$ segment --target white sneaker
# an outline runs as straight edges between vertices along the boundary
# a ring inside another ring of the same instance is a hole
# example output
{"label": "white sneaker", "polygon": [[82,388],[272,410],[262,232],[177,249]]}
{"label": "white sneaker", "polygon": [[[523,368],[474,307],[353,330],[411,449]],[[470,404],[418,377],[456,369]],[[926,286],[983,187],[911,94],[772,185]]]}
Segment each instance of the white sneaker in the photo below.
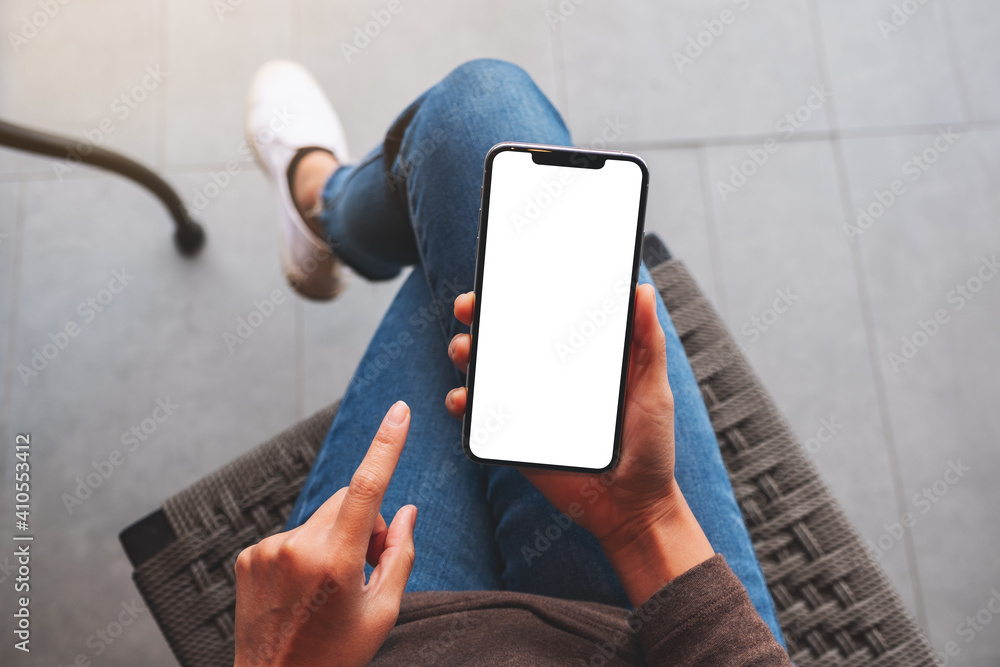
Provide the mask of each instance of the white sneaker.
{"label": "white sneaker", "polygon": [[301,148],[316,147],[329,150],[341,165],[346,164],[349,159],[343,128],[337,115],[315,79],[302,65],[289,60],[274,60],[263,65],[254,76],[248,95],[245,128],[248,142],[260,166],[276,183],[278,189],[282,268],[291,286],[304,297],[320,300],[332,299],[342,291],[345,283],[343,266],[324,239],[315,233],[302,217],[293,200],[288,175],[288,166]]}

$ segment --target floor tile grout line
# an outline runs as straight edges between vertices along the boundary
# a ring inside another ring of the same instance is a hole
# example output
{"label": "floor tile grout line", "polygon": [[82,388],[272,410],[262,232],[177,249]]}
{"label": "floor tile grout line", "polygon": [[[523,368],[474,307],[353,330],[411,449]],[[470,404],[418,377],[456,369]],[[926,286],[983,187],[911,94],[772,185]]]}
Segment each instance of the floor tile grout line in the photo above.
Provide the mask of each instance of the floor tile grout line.
{"label": "floor tile grout line", "polygon": [[[158,91],[156,98],[156,109],[154,151],[154,159],[157,170],[163,170],[166,162],[165,148],[166,138],[166,95],[169,85],[169,80]],[[160,62],[160,66],[166,69],[169,55],[168,40],[169,10],[169,0],[159,0],[158,6],[157,29],[157,56]]]}
{"label": "floor tile grout line", "polygon": [[[2,399],[3,403],[0,407],[0,414],[11,429],[13,424],[12,415],[12,404],[13,381],[16,365],[17,339],[18,323],[20,312],[20,295],[23,239],[25,231],[26,203],[27,182],[21,181],[18,187],[15,211],[15,223],[11,294],[11,302],[9,308],[8,338],[6,356],[9,361],[6,365],[6,373],[2,379],[3,385]],[[8,441],[9,432],[0,434]]]}
{"label": "floor tile grout line", "polygon": [[[885,379],[881,369],[877,346],[878,341],[874,321],[873,310],[864,261],[859,240],[857,244],[847,241],[857,284],[862,319],[865,330],[872,376],[887,452],[892,470],[892,479],[899,516],[906,512],[907,508],[899,454],[896,442]],[[913,591],[918,621],[926,634],[930,635],[919,567],[917,552],[911,530],[904,537],[904,546],[910,571],[911,587]],[[852,203],[849,195],[850,183],[841,141],[833,141],[832,148],[837,178],[840,183],[842,205],[845,219],[849,221]]]}
{"label": "floor tile grout line", "polygon": [[296,420],[301,420],[305,418],[305,324],[305,307],[299,299],[295,300],[294,321],[295,392]]}
{"label": "floor tile grout line", "polygon": [[[833,141],[835,137],[841,139],[880,138],[933,135],[943,126],[965,133],[1000,131],[1000,121],[971,121],[959,123],[945,123],[891,128],[883,127],[804,131],[788,139],[787,143]],[[639,150],[678,150],[747,145],[762,143],[774,135],[757,134],[753,135],[736,135],[669,140],[643,140],[619,142],[615,149],[634,151]],[[170,175],[198,174],[218,169],[226,164],[225,159],[213,162],[162,164],[158,167],[160,173]],[[57,177],[47,171],[21,170],[0,174],[0,182],[25,181],[55,181]],[[107,172],[95,169],[79,174],[73,174],[67,178],[81,180],[105,176]],[[260,171],[254,163],[245,166],[245,171]]]}
{"label": "floor tile grout line", "polygon": [[[217,163],[195,163],[157,167],[158,174],[174,176],[180,175],[201,174],[225,168],[227,161],[221,161]],[[39,182],[49,181],[58,183],[58,176],[50,174],[45,171],[15,171],[0,175],[0,182],[17,182],[23,179],[28,181]],[[113,173],[96,168],[88,168],[83,171],[66,176],[62,181],[83,180],[92,180],[98,178],[110,176],[118,178],[124,178]],[[240,173],[260,172],[259,167],[255,164],[246,164]]]}
{"label": "floor tile grout line", "polygon": [[[553,65],[558,106],[562,110],[561,114],[565,120],[569,116],[569,106],[566,79],[566,68],[564,56],[564,48],[561,30],[550,25],[549,30],[549,42]],[[541,0],[544,10],[550,10],[550,0]]]}
{"label": "floor tile grout line", "polygon": [[699,185],[701,191],[706,234],[708,238],[709,251],[717,305],[724,322],[729,322],[729,317],[727,291],[725,286],[721,245],[714,200],[710,193],[711,189],[707,163],[707,151],[705,147],[699,147],[696,151],[696,160],[698,169]]}
{"label": "floor tile grout line", "polygon": [[[877,350],[877,337],[863,258],[859,245],[846,240],[854,272],[876,398],[885,444],[885,448],[890,464],[890,476],[898,514],[903,514],[906,504],[899,455],[897,450],[884,377],[881,372]],[[827,117],[831,127],[831,146],[843,215],[846,223],[850,224],[850,213],[853,209],[849,175],[847,169],[837,111],[836,100],[832,99],[828,103]],[[904,535],[904,551],[909,566],[910,584],[913,591],[918,623],[929,637],[929,629],[915,545],[911,532]],[[820,75],[827,83],[832,79],[822,29],[817,0],[806,0],[814,42],[814,50]]]}
{"label": "floor tile grout line", "polygon": [[302,9],[301,0],[293,0],[289,3],[290,9],[290,33],[291,43],[290,47],[292,58],[298,62],[302,61],[301,29],[302,25]]}
{"label": "floor tile grout line", "polygon": [[935,3],[935,14],[941,21],[950,64],[956,82],[956,86],[963,115],[967,121],[972,120],[974,116],[971,103],[968,87],[959,57],[957,42],[955,35],[951,13],[947,3]]}
{"label": "floor tile grout line", "polygon": [[[781,138],[781,143],[802,143],[824,141],[831,141],[835,138],[851,139],[866,138],[882,138],[931,135],[935,134],[943,127],[951,127],[964,132],[989,131],[1000,130],[1000,121],[962,121],[904,126],[848,128],[821,130],[804,130],[787,139]],[[763,143],[767,140],[776,138],[776,134],[750,134],[746,135],[722,135],[711,137],[695,137],[688,139],[642,140],[619,142],[618,146],[623,149],[679,150],[695,148],[733,146]]]}

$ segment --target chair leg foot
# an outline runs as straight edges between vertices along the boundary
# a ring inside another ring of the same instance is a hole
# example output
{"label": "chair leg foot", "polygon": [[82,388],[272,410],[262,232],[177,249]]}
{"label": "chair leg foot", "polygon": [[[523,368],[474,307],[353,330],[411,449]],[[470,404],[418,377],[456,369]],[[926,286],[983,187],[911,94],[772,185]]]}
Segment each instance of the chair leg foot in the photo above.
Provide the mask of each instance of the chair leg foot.
{"label": "chair leg foot", "polygon": [[190,220],[184,224],[178,226],[174,234],[174,242],[181,254],[187,257],[192,257],[198,254],[205,243],[206,236],[204,230],[200,224]]}

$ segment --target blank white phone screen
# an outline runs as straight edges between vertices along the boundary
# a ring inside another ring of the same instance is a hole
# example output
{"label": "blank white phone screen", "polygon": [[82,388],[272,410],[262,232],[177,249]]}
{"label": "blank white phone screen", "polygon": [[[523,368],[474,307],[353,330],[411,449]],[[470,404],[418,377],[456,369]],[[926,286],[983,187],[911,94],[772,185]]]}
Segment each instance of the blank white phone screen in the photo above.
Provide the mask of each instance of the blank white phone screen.
{"label": "blank white phone screen", "polygon": [[489,199],[469,442],[470,451],[480,459],[595,469],[607,467],[612,461],[622,373],[626,326],[643,179],[640,167],[632,161],[608,159],[600,169],[534,164],[530,153],[514,150],[499,153],[493,160]]}

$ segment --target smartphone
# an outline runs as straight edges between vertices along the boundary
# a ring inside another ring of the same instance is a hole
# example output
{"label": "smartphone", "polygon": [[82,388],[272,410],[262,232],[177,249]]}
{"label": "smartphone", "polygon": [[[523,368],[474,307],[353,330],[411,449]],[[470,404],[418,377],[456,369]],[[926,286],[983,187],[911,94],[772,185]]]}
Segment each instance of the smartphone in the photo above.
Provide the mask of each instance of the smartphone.
{"label": "smartphone", "polygon": [[649,170],[639,157],[627,153],[503,142],[493,147],[486,156],[479,225],[474,311],[463,435],[465,453],[476,462],[596,473],[613,469],[619,457],[637,275],[640,265]]}

